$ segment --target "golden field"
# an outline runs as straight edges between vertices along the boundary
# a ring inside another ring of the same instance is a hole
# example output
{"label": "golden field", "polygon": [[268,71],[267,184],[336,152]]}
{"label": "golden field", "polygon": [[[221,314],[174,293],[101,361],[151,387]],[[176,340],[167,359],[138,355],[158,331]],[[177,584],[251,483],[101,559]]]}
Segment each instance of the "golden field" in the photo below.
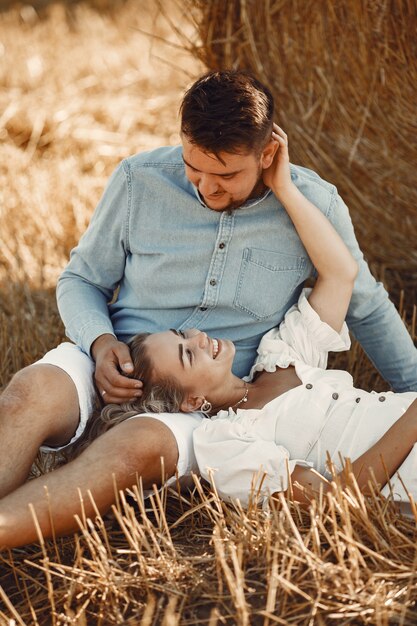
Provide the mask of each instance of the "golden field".
{"label": "golden field", "polygon": [[[198,484],[191,494],[159,493],[144,507],[139,488],[121,497],[112,514],[95,523],[80,519],[80,532],[75,536],[13,550],[0,556],[0,624],[84,625],[131,624],[172,626],[177,624],[240,625],[415,624],[417,620],[417,534],[414,520],[401,518],[378,494],[365,499],[352,483],[344,492],[336,486],[332,495],[304,512],[283,499],[279,509],[270,513],[227,506]],[[34,360],[65,337],[54,299],[54,284],[84,229],[111,171],[124,156],[145,149],[179,142],[177,111],[182,92],[205,66],[225,62],[209,50],[218,25],[204,30],[214,16],[198,12],[214,6],[226,30],[221,40],[227,51],[240,50],[239,60],[227,57],[227,63],[240,63],[250,48],[231,38],[234,3],[164,2],[137,0],[113,3],[98,2],[43,5],[37,12],[29,5],[10,6],[0,17],[0,386],[4,386],[15,371]],[[412,206],[413,194],[401,180],[409,175],[405,146],[409,126],[403,125],[399,152],[400,170],[391,169],[390,197],[398,195],[398,212],[405,217],[399,227],[391,214],[372,213],[366,178],[361,175],[366,154],[357,143],[360,159],[352,164],[366,203],[362,214],[356,193],[352,212],[361,242],[378,277],[385,279],[398,306],[405,300],[404,314],[413,336],[415,332],[415,217]],[[350,354],[337,360],[338,365],[348,367],[360,386],[381,388],[385,386],[357,345]],[[339,183],[350,201],[348,179],[337,180],[345,154],[351,154],[357,136],[351,128],[350,147],[339,136],[335,158],[316,165],[322,175]],[[289,134],[301,140],[296,156],[299,162],[312,166],[316,157],[298,126],[290,127],[294,110],[289,109]],[[333,138],[323,119],[323,152]],[[261,27],[252,16],[246,15],[245,29]],[[371,140],[363,127],[365,149]],[[315,120],[313,110],[304,123]],[[205,45],[198,49],[198,35]],[[228,5],[229,15],[220,13]]]}

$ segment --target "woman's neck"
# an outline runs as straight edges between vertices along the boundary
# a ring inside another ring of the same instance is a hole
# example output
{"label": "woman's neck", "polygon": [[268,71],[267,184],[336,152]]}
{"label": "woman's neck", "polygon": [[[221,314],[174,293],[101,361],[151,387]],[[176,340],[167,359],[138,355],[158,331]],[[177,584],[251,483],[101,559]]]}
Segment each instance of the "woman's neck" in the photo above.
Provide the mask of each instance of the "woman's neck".
{"label": "woman's neck", "polygon": [[210,414],[214,415],[221,410],[227,410],[230,408],[235,408],[239,407],[244,408],[244,405],[248,402],[251,391],[253,385],[244,381],[238,377],[234,377],[233,380],[227,390],[222,390],[221,395],[212,402],[213,407]]}
{"label": "woman's neck", "polygon": [[226,410],[230,408],[247,409],[261,409],[268,403],[275,398],[292,389],[302,384],[293,366],[283,369],[278,368],[273,372],[262,371],[255,375],[255,380],[250,383],[246,383],[241,379],[234,377],[231,386],[227,384],[227,391],[221,399],[214,403],[210,414],[214,415],[221,410]]}

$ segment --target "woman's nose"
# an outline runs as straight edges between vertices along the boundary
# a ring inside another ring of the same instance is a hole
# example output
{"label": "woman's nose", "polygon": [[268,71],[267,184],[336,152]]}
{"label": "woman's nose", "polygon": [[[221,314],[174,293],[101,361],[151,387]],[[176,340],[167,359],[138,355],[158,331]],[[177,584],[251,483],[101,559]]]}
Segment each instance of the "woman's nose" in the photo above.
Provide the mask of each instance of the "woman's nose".
{"label": "woman's nose", "polygon": [[200,334],[201,331],[195,328],[188,328],[183,331],[185,338],[191,338],[199,334]]}
{"label": "woman's nose", "polygon": [[191,330],[187,332],[187,337],[190,343],[201,348],[205,348],[208,340],[207,335],[205,332],[197,330],[198,329],[191,329]]}

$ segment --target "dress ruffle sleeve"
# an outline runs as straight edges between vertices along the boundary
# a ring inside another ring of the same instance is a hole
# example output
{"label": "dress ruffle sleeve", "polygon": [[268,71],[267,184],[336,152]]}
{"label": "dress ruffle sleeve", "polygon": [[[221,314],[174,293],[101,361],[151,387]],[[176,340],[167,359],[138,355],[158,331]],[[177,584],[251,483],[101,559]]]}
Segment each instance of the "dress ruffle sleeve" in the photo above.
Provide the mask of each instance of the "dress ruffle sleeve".
{"label": "dress ruffle sleeve", "polygon": [[251,380],[255,372],[264,370],[273,372],[277,366],[285,368],[299,361],[311,366],[325,369],[327,365],[328,353],[348,350],[350,346],[349,332],[345,322],[340,333],[339,333],[326,323],[322,321],[317,313],[307,301],[311,290],[305,288],[300,295],[298,303],[289,309],[279,327],[271,330],[263,337],[258,348],[258,355],[247,380]]}
{"label": "dress ruffle sleeve", "polygon": [[194,448],[201,475],[212,484],[214,484],[220,496],[225,499],[239,499],[243,507],[247,506],[252,493],[258,502],[265,504],[269,495],[279,491],[285,491],[288,487],[289,477],[297,464],[309,467],[312,465],[301,459],[290,459],[288,451],[282,446],[278,445],[273,441],[259,438],[240,423],[224,419],[216,419],[215,421],[205,420],[194,431]]}

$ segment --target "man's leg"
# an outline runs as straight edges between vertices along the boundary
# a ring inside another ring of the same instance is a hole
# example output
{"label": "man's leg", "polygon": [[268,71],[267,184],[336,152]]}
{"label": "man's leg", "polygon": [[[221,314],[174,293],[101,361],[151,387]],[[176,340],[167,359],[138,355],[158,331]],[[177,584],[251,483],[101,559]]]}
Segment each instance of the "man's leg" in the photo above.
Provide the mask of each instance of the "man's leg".
{"label": "man's leg", "polygon": [[54,365],[34,364],[22,370],[15,375],[0,397],[0,497],[4,496],[18,487],[26,480],[33,462],[41,445],[45,443],[56,446],[62,445],[68,442],[76,430],[79,420],[79,403],[76,388],[70,377],[62,370]]}
{"label": "man's leg", "polygon": [[151,488],[152,484],[161,484],[161,457],[164,458],[165,478],[174,475],[178,458],[178,449],[175,437],[169,428],[161,422],[151,418],[141,417],[121,423],[97,439],[74,460],[54,471],[28,482],[0,501],[0,548],[23,545],[37,540],[36,530],[28,504],[33,504],[40,527],[45,537],[50,537],[53,532],[57,535],[68,533],[78,528],[73,515],[82,515],[80,499],[81,494],[86,515],[94,518],[94,509],[91,504],[88,491],[92,493],[96,505],[100,512],[106,512],[115,500],[114,483],[120,489],[124,489],[136,483],[138,475],[142,477],[145,488]]}

